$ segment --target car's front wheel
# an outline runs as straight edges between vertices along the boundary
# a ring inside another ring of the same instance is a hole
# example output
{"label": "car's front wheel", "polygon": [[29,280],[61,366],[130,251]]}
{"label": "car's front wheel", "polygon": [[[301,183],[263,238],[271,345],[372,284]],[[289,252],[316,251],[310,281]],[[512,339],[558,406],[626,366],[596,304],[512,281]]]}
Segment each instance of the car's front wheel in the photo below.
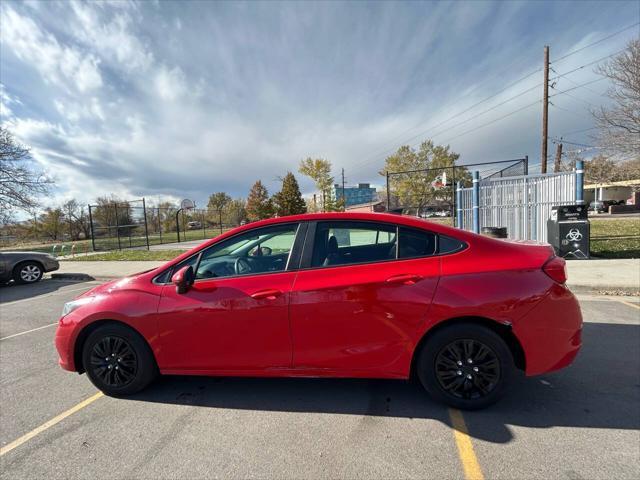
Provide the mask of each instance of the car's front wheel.
{"label": "car's front wheel", "polygon": [[42,267],[39,263],[35,262],[27,261],[28,262],[23,262],[15,267],[13,277],[15,282],[21,284],[26,284],[38,282],[42,277],[44,272]]}
{"label": "car's front wheel", "polygon": [[107,324],[96,329],[89,335],[84,344],[82,355],[84,369],[92,383],[107,395],[116,396],[130,395],[140,391],[150,384],[156,378],[158,371],[157,366],[151,350],[146,342],[137,332],[126,326],[117,324]]}
{"label": "car's front wheel", "polygon": [[504,392],[511,378],[514,368],[514,362],[510,349],[499,335],[490,329],[478,324],[464,323],[445,327],[439,330],[430,337],[419,354],[417,366],[417,374],[426,390],[437,400],[457,408],[466,409],[476,409],[483,408],[497,401]]}

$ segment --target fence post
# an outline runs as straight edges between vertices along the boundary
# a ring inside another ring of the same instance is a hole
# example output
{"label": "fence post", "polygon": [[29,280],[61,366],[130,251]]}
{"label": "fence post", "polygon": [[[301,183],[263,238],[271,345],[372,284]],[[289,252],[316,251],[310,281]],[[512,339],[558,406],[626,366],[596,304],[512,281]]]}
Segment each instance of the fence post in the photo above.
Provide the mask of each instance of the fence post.
{"label": "fence post", "polygon": [[159,243],[161,244],[163,243],[162,238],[162,224],[160,208],[159,206],[157,209],[158,224],[159,238]]}
{"label": "fence post", "polygon": [[92,206],[88,204],[88,208],[90,227],[91,234],[92,250],[96,252],[95,245],[95,235],[94,228],[91,210],[92,212]]}
{"label": "fence post", "polygon": [[386,197],[387,195],[386,204],[387,202],[386,209],[388,213],[390,209],[390,193],[389,178],[389,173],[387,170],[386,175]]}
{"label": "fence post", "polygon": [[146,240],[147,250],[149,250],[149,238],[148,227],[146,211],[146,204],[144,196],[142,200],[143,202],[143,210],[144,218],[145,232]]}
{"label": "fence post", "polygon": [[474,233],[480,233],[479,205],[479,171],[474,171],[473,176],[472,207],[473,229]]}
{"label": "fence post", "polygon": [[580,205],[584,204],[584,161],[579,159],[576,163],[576,170],[575,193],[576,203]]}
{"label": "fence post", "polygon": [[462,183],[458,180],[456,187],[456,193],[457,223],[457,227],[463,229],[463,221],[462,198]]}
{"label": "fence post", "polygon": [[114,203],[116,222],[116,230],[118,245],[118,249],[121,250],[121,242],[119,228],[119,219],[118,212],[117,203]]}
{"label": "fence post", "polygon": [[528,155],[527,154],[524,158],[524,175],[528,175],[528,167],[529,163],[528,159]]}
{"label": "fence post", "polygon": [[179,219],[179,215],[182,210],[182,208],[181,208],[177,210],[175,217],[177,233],[177,241],[179,244],[180,240],[180,230]]}

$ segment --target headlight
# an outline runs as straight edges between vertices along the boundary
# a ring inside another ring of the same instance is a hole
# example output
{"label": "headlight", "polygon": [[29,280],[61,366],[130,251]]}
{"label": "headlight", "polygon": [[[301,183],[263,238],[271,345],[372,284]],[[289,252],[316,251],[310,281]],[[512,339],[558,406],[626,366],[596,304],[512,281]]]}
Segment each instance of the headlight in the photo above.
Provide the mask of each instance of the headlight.
{"label": "headlight", "polygon": [[62,313],[62,317],[64,317],[76,310],[78,308],[89,303],[90,303],[96,299],[95,295],[90,297],[85,297],[65,303],[63,307]]}

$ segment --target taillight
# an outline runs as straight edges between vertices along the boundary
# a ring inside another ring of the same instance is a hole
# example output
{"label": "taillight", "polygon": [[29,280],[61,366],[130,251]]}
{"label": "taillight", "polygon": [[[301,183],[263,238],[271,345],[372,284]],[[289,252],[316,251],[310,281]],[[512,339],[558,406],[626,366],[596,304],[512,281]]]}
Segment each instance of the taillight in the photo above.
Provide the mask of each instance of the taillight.
{"label": "taillight", "polygon": [[557,282],[562,284],[567,281],[566,262],[564,259],[556,256],[554,256],[547,261],[541,269],[553,280]]}

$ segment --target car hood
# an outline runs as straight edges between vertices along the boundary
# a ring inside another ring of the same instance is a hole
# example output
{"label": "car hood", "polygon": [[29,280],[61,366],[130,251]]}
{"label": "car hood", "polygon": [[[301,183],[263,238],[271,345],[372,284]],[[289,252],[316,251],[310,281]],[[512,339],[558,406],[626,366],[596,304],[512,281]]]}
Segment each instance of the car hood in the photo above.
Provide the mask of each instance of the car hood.
{"label": "car hood", "polygon": [[131,289],[139,281],[139,277],[156,269],[151,269],[127,276],[120,279],[112,280],[95,287],[77,297],[78,298],[100,295],[109,294],[119,290]]}

